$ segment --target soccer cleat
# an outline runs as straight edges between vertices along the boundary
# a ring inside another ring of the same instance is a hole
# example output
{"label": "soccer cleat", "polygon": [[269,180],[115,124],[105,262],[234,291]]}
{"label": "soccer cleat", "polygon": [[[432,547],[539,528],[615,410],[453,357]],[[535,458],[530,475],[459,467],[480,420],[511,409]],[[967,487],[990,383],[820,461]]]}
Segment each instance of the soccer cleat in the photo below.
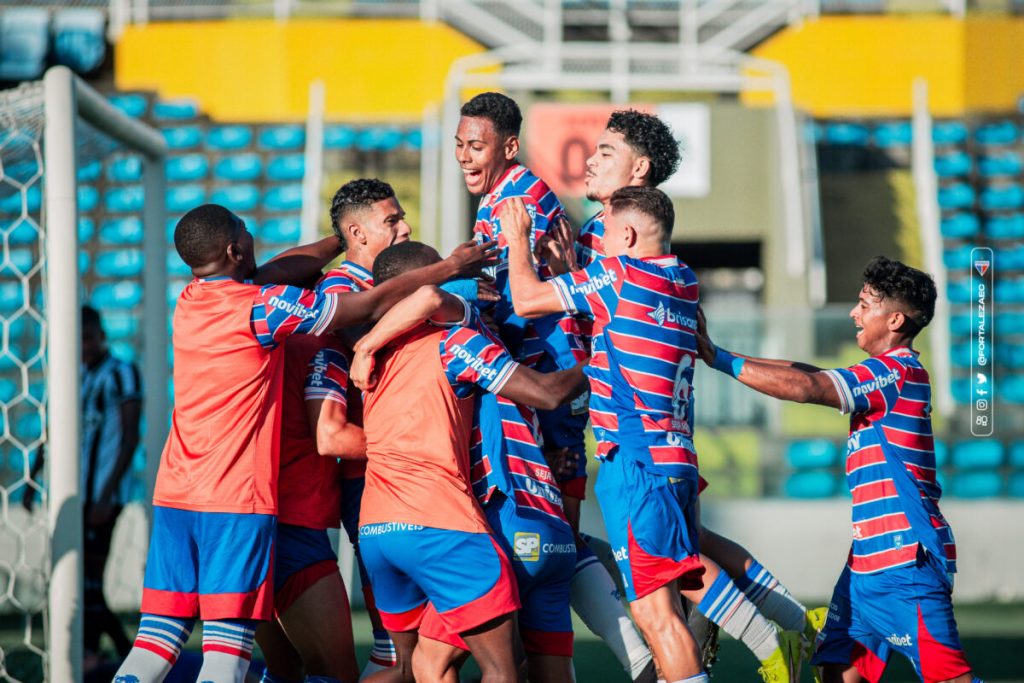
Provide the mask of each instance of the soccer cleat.
{"label": "soccer cleat", "polygon": [[[809,663],[813,656],[817,646],[817,637],[824,627],[828,614],[828,607],[820,607],[815,609],[806,611],[806,623],[803,635],[805,639],[806,651],[806,659]],[[815,683],[822,683],[822,679],[819,667],[812,667],[812,672]]]}
{"label": "soccer cleat", "polygon": [[782,631],[778,631],[779,646],[769,658],[763,661],[758,671],[765,683],[798,683],[800,673],[802,645],[802,635],[797,633]]}

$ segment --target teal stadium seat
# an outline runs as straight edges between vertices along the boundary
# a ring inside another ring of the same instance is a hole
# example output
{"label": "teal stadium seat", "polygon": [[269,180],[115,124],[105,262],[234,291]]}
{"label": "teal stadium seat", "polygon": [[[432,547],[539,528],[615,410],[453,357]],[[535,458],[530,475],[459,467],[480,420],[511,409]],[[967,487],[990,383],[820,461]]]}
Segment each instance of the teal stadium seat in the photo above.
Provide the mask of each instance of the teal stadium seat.
{"label": "teal stadium seat", "polygon": [[138,212],[142,210],[144,203],[144,192],[142,187],[138,185],[119,187],[107,190],[104,196],[104,206],[107,211],[115,213]]}
{"label": "teal stadium seat", "polygon": [[403,139],[403,135],[400,129],[392,127],[370,127],[362,131],[357,138],[357,145],[360,150],[365,151],[380,151],[385,152],[392,151],[398,148]]}
{"label": "teal stadium seat", "polygon": [[4,232],[6,232],[8,244],[13,245],[29,245],[38,242],[40,238],[40,233],[33,221],[26,219],[21,219],[4,227]]}
{"label": "teal stadium seat", "polygon": [[166,207],[169,212],[178,213],[184,213],[202,204],[206,203],[207,199],[206,189],[201,185],[197,184],[188,184],[186,185],[173,185],[167,188],[165,193],[166,199]]}
{"label": "teal stadium seat", "polygon": [[963,441],[956,444],[952,451],[952,463],[959,470],[986,469],[997,468],[1003,464],[1004,456],[1004,448],[1000,441],[992,439],[978,439],[980,440]]}
{"label": "teal stadium seat", "polygon": [[87,185],[77,187],[77,196],[78,210],[81,212],[92,212],[97,206],[99,202],[99,192],[95,187]]}
{"label": "teal stadium seat", "polygon": [[205,143],[207,148],[216,151],[228,151],[246,148],[251,144],[253,135],[250,127],[241,125],[230,125],[211,128],[207,133]]}
{"label": "teal stadium seat", "polygon": [[344,150],[352,148],[355,145],[358,135],[356,131],[352,126],[344,125],[329,125],[324,128],[323,140],[324,148],[331,150]]}
{"label": "teal stadium seat", "polygon": [[187,154],[187,155],[172,157],[165,162],[165,170],[167,182],[191,182],[203,180],[208,176],[210,163],[207,156],[200,154]]}
{"label": "teal stadium seat", "polygon": [[3,260],[0,264],[0,275],[7,277],[20,277],[28,273],[32,268],[36,260],[31,249],[25,248],[12,248],[4,254]]}
{"label": "teal stadium seat", "polygon": [[135,277],[143,273],[144,261],[142,251],[138,249],[122,249],[113,251],[104,252],[97,255],[94,271],[97,276],[103,278],[124,278]]}
{"label": "teal stadium seat", "polygon": [[960,121],[938,121],[933,124],[932,136],[934,144],[943,146],[952,145],[958,145],[963,143],[967,140],[968,134],[966,125]]}
{"label": "teal stadium seat", "polygon": [[969,279],[965,278],[961,279],[951,279],[947,284],[947,297],[952,304],[963,304],[970,303],[973,297]]}
{"label": "teal stadium seat", "polygon": [[116,159],[107,166],[107,178],[111,181],[121,183],[126,183],[137,182],[141,180],[143,171],[141,158],[137,156],[125,156]]}
{"label": "teal stadium seat", "polygon": [[302,206],[302,188],[300,184],[290,184],[271,187],[265,193],[263,197],[263,207],[265,211],[272,212],[299,211]]}
{"label": "teal stadium seat", "polygon": [[267,179],[276,182],[299,181],[305,176],[305,157],[301,154],[292,154],[276,157],[271,159],[267,166],[266,173]]}
{"label": "teal stadium seat", "polygon": [[971,360],[972,348],[969,342],[950,345],[950,359],[953,366],[960,368],[970,368],[971,364]]}
{"label": "teal stadium seat", "polygon": [[960,212],[942,218],[940,225],[940,230],[943,237],[954,239],[967,239],[972,238],[978,235],[980,228],[980,222],[977,216],[973,213],[968,213]]}
{"label": "teal stadium seat", "polygon": [[91,241],[95,234],[95,220],[89,217],[80,217],[78,220],[78,238],[80,243],[85,243]]}
{"label": "teal stadium seat", "polygon": [[76,174],[77,180],[81,183],[95,182],[101,176],[103,167],[101,160],[91,160],[85,162],[77,169]]}
{"label": "teal stadium seat", "polygon": [[265,242],[279,244],[294,244],[298,242],[301,232],[301,220],[297,217],[290,216],[286,217],[271,218],[265,221],[260,232],[260,239]]}
{"label": "teal stadium seat", "polygon": [[969,379],[963,378],[956,378],[951,381],[951,392],[956,402],[960,404],[968,404],[971,399],[971,384]]}
{"label": "teal stadium seat", "polygon": [[789,465],[795,469],[825,468],[837,466],[839,460],[839,452],[837,446],[831,441],[824,439],[813,439],[790,442],[787,446],[785,456]]}
{"label": "teal stadium seat", "polygon": [[912,127],[909,121],[893,121],[879,124],[875,129],[873,135],[873,140],[875,145],[882,148],[906,147],[911,144],[912,138]]}
{"label": "teal stadium seat", "polygon": [[[30,213],[38,212],[41,206],[42,198],[41,186],[37,183],[28,187],[21,191],[14,191],[0,197],[0,214],[13,215],[19,215],[26,211]],[[14,189],[7,186],[7,190]]]}
{"label": "teal stadium seat", "polygon": [[109,309],[129,309],[138,306],[142,300],[143,293],[141,284],[133,281],[123,281],[115,283],[101,283],[93,288],[91,299],[92,304],[100,310]]}
{"label": "teal stadium seat", "polygon": [[198,115],[198,105],[194,100],[183,98],[184,99],[164,100],[159,100],[154,103],[153,110],[153,115],[156,120],[161,121],[189,121],[195,119]]}
{"label": "teal stadium seat", "polygon": [[868,129],[865,125],[845,122],[832,122],[825,125],[825,142],[829,144],[838,145],[845,145],[862,146],[867,144],[869,140],[869,133]]}
{"label": "teal stadium seat", "polygon": [[89,273],[91,264],[91,255],[87,252],[80,249],[78,257],[79,275],[85,275]]}
{"label": "teal stadium seat", "polygon": [[213,175],[216,180],[237,181],[252,181],[258,179],[262,172],[262,161],[259,155],[251,153],[231,156],[220,159],[214,167]]}
{"label": "teal stadium seat", "polygon": [[947,465],[949,461],[949,448],[945,441],[938,439],[934,439],[934,450],[936,465],[937,469]]}
{"label": "teal stadium seat", "polygon": [[971,256],[973,248],[971,244],[964,244],[944,250],[943,257],[944,264],[948,270],[965,270],[971,267]]}
{"label": "teal stadium seat", "polygon": [[20,393],[20,384],[9,378],[0,378],[0,402],[8,403]]}
{"label": "teal stadium seat", "polygon": [[53,58],[56,63],[64,65],[81,74],[91,73],[101,66],[106,56],[105,21],[104,15],[100,10],[89,8],[73,8],[56,11],[53,20]]}
{"label": "teal stadium seat", "polygon": [[46,8],[8,7],[0,14],[0,81],[26,81],[38,79],[42,74],[45,67],[49,48],[49,33],[50,15]]}
{"label": "teal stadium seat", "polygon": [[1002,400],[1014,404],[1024,404],[1024,375],[1017,374],[1005,376],[996,383],[996,391]]}
{"label": "teal stadium seat", "polygon": [[139,118],[145,116],[148,110],[148,99],[143,95],[135,93],[123,93],[109,96],[108,100],[111,105],[122,113],[132,118]]}
{"label": "teal stadium seat", "polygon": [[1024,270],[1024,242],[1015,246],[1008,246],[995,249],[995,255],[996,263],[1001,271],[1005,274],[1009,271],[1015,271]]}
{"label": "teal stadium seat", "polygon": [[836,495],[838,488],[838,481],[836,475],[827,470],[807,470],[793,473],[786,479],[783,489],[786,496],[790,498],[811,499],[829,498]]}
{"label": "teal stadium seat", "polygon": [[191,277],[191,270],[189,266],[183,262],[177,252],[172,249],[166,254],[167,273],[170,278],[186,278]]}
{"label": "teal stadium seat", "polygon": [[1013,214],[994,216],[987,220],[985,226],[985,233],[989,238],[997,240],[1019,240],[1024,239],[1024,214],[1018,213]]}
{"label": "teal stadium seat", "polygon": [[168,127],[161,130],[169,149],[173,151],[178,151],[195,148],[202,142],[202,131],[199,126],[191,125],[182,126]]}
{"label": "teal stadium seat", "polygon": [[1011,151],[1004,151],[982,157],[978,165],[980,175],[984,177],[1016,176],[1021,174],[1022,168],[1022,164],[1020,156],[1016,153]]}
{"label": "teal stadium seat", "polygon": [[138,358],[138,350],[135,344],[120,340],[111,343],[110,348],[113,355],[127,362],[136,362]]}
{"label": "teal stadium seat", "polygon": [[952,335],[960,337],[970,336],[973,325],[972,316],[970,312],[966,313],[951,314],[950,319],[950,331]]}
{"label": "teal stadium seat", "polygon": [[998,472],[986,471],[971,471],[954,474],[949,492],[954,497],[971,499],[996,497],[1000,495],[1002,488],[1002,480]]}
{"label": "teal stadium seat", "polygon": [[138,333],[139,323],[138,317],[120,312],[110,312],[105,315],[103,319],[103,327],[107,337],[112,341],[122,340],[132,338]]}
{"label": "teal stadium seat", "polygon": [[1013,369],[1020,369],[1024,368],[1024,344],[1003,343],[996,346],[996,359],[998,364],[1003,367]]}
{"label": "teal stadium seat", "polygon": [[962,150],[957,149],[943,154],[936,154],[935,158],[934,167],[937,175],[941,178],[951,178],[965,176],[969,175],[972,169],[973,162],[970,156]]}
{"label": "teal stadium seat", "polygon": [[423,137],[421,128],[414,128],[406,132],[404,142],[405,147],[413,151],[418,151],[422,149],[423,145]]}
{"label": "teal stadium seat", "polygon": [[168,285],[167,298],[169,307],[173,308],[176,304],[178,298],[190,280],[184,279],[182,280],[171,280]]}
{"label": "teal stadium seat", "polygon": [[0,169],[2,176],[5,180],[13,181],[20,185],[24,185],[28,184],[42,175],[39,164],[35,160],[12,163],[5,165]]}
{"label": "teal stadium seat", "polygon": [[941,210],[949,210],[969,208],[973,206],[975,202],[975,191],[970,185],[962,182],[957,182],[938,188],[938,199]]}
{"label": "teal stadium seat", "polygon": [[1024,334],[1024,311],[1013,311],[1001,312],[997,311],[996,316],[996,328],[1000,334],[1012,335],[1019,334]]}
{"label": "teal stadium seat", "polygon": [[259,132],[258,144],[261,149],[272,151],[288,151],[302,148],[305,142],[305,131],[302,126],[294,125],[268,126]]}
{"label": "teal stadium seat", "polygon": [[996,282],[994,289],[994,297],[995,301],[1005,304],[1015,304],[1024,303],[1024,280],[1020,279],[1012,280],[1003,279]]}
{"label": "teal stadium seat", "polygon": [[141,219],[135,215],[127,217],[110,219],[101,223],[99,236],[102,243],[119,246],[141,244],[144,236],[144,227]]}
{"label": "teal stadium seat", "polygon": [[1013,498],[1024,498],[1024,472],[1015,472],[1010,475],[1007,486],[1007,495]]}
{"label": "teal stadium seat", "polygon": [[1009,445],[1007,462],[1009,466],[1015,469],[1024,469],[1024,440],[1016,440]]}
{"label": "teal stadium seat", "polygon": [[259,204],[260,194],[258,189],[255,185],[241,184],[222,186],[214,190],[210,197],[210,202],[222,205],[236,213],[255,210]]}
{"label": "teal stadium seat", "polygon": [[14,421],[13,425],[12,436],[24,446],[34,445],[42,437],[42,421],[38,412],[26,412],[21,415]]}
{"label": "teal stadium seat", "polygon": [[1018,210],[1024,207],[1024,187],[1015,183],[1001,186],[989,186],[982,190],[979,200],[981,208],[987,211],[1001,211]]}
{"label": "teal stadium seat", "polygon": [[975,141],[979,144],[985,146],[1013,145],[1020,138],[1020,128],[1013,122],[1005,119],[1004,121],[996,122],[979,126],[974,135]]}

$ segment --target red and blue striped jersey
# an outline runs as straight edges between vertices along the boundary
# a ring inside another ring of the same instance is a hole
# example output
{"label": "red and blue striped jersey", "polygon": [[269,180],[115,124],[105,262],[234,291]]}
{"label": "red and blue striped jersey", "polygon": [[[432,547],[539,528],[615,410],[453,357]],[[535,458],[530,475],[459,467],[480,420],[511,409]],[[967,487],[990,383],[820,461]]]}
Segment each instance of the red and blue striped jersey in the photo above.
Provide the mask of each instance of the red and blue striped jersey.
{"label": "red and blue striped jersey", "polygon": [[[917,353],[906,347],[899,347],[848,368],[825,371],[835,385],[840,398],[842,412],[851,414],[851,426],[847,443],[846,474],[853,501],[852,513],[853,543],[849,561],[851,572],[872,573],[916,563],[920,539],[911,522],[913,518],[927,519],[940,538],[949,572],[955,572],[956,551],[952,531],[938,508],[941,489],[936,480],[936,466],[931,420],[931,393],[928,373],[919,361]],[[897,477],[906,482],[908,473],[914,486],[909,498],[899,495]],[[891,454],[899,461],[899,465],[886,458],[875,425],[880,427]],[[907,472],[893,469],[901,465]]]}
{"label": "red and blue striped jersey", "polygon": [[625,256],[601,259],[583,270],[560,276],[550,281],[566,312],[590,314],[594,319],[593,357],[586,371],[591,383],[590,412],[600,459],[622,456],[635,458],[654,473],[697,480],[697,458],[693,442],[693,407],[692,382],[697,353],[695,336],[699,286],[692,270],[672,255],[653,258],[638,259]]}
{"label": "red and blue striped jersey", "polygon": [[[337,305],[336,296],[287,285],[267,285],[260,288],[253,303],[250,319],[252,331],[260,345],[267,349],[274,349],[285,339],[292,334],[322,334],[332,319]],[[208,279],[197,282],[211,281]]]}
{"label": "red and blue striped jersey", "polygon": [[373,278],[371,273],[361,266],[351,261],[346,260],[323,276],[317,283],[316,288],[317,292],[338,294],[364,291],[373,287]]}
{"label": "red and blue striped jersey", "polygon": [[605,232],[604,221],[604,210],[601,210],[587,221],[581,228],[577,238],[576,248],[577,262],[581,268],[586,268],[595,261],[605,257],[605,250],[603,240]]}
{"label": "red and blue striped jersey", "polygon": [[439,347],[442,369],[456,397],[460,399],[470,397],[478,386],[491,393],[499,392],[519,365],[511,356],[499,340],[484,328],[482,332],[471,327],[451,327],[442,338]]}

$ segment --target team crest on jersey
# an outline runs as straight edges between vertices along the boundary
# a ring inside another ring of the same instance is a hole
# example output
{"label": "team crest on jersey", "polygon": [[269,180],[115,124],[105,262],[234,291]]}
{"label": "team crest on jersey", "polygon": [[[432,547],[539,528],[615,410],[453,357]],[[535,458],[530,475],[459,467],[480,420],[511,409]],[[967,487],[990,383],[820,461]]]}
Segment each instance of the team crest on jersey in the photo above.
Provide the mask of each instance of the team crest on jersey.
{"label": "team crest on jersey", "polygon": [[513,548],[516,561],[531,562],[535,562],[539,560],[540,548],[540,534],[529,532],[516,532],[513,541]]}

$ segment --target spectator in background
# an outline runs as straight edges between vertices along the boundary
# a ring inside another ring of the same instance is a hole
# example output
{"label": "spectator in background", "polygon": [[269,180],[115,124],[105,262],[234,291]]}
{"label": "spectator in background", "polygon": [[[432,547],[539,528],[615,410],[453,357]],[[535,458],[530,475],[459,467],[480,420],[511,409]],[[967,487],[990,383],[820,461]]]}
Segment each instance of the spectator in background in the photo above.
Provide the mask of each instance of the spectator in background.
{"label": "spectator in background", "polygon": [[[109,351],[99,312],[86,304],[81,310],[81,346],[82,358],[81,393],[81,497],[83,501],[84,579],[84,647],[87,661],[99,653],[101,636],[108,633],[121,659],[128,654],[131,644],[120,622],[107,605],[103,590],[103,579],[115,524],[126,500],[124,476],[128,470],[138,444],[142,397],[139,369],[134,364],[117,359]],[[44,457],[41,449],[31,470],[33,480],[43,467]],[[27,486],[23,504],[28,511],[32,510],[34,490]]]}

